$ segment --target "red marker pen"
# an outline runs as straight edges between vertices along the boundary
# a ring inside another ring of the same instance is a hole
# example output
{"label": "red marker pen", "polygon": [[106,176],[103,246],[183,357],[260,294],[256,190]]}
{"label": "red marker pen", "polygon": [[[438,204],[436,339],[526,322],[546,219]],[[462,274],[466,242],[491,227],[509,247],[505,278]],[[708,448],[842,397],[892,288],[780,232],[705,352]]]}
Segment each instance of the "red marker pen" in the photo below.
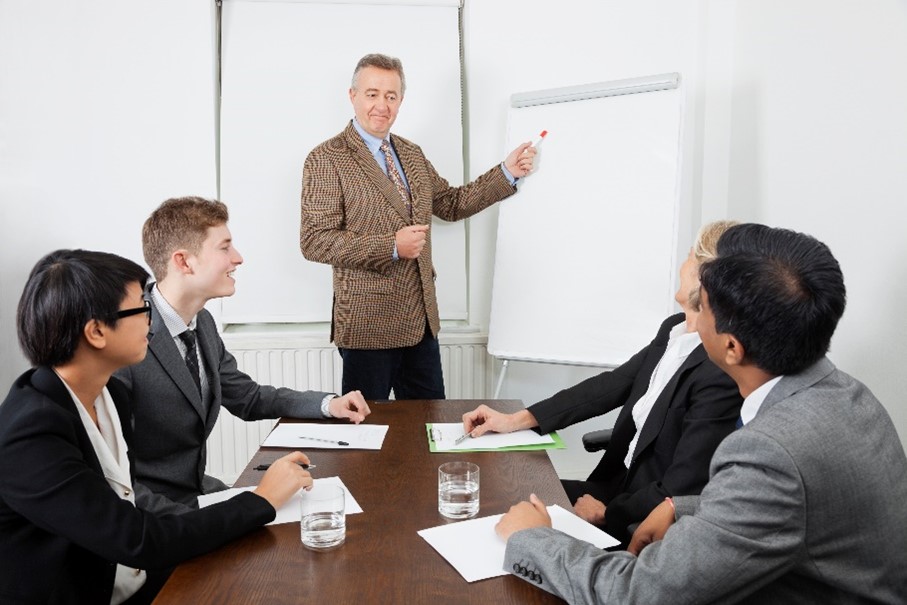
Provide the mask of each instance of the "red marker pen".
{"label": "red marker pen", "polygon": [[541,143],[548,132],[547,130],[543,130],[537,138],[532,141],[531,146],[536,147]]}

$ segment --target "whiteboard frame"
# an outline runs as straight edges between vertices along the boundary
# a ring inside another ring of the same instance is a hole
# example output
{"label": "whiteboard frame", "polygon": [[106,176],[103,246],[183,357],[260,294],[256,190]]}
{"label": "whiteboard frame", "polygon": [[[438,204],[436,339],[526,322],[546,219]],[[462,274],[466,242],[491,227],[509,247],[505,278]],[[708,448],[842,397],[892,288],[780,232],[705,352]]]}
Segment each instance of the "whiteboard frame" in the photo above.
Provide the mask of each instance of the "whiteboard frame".
{"label": "whiteboard frame", "polygon": [[[608,97],[679,89],[681,81],[680,73],[673,72],[657,75],[519,93],[511,95],[511,110],[565,102],[584,101]],[[572,359],[567,356],[555,354],[549,357],[503,350],[513,347],[500,344],[495,337],[495,311],[501,312],[495,302],[494,286],[492,296],[492,314],[489,330],[488,353],[504,362],[496,391],[501,389],[508,361],[514,361],[612,369],[631,356],[636,350],[626,351],[626,356],[618,360],[619,355],[613,352],[604,354],[599,362],[584,358],[582,352]],[[683,126],[684,116],[682,91],[678,91],[676,145],[676,166],[673,176],[673,211],[671,215],[670,252],[670,270],[672,274],[676,270],[679,221],[682,205],[680,186],[682,175]],[[673,311],[673,281],[669,278],[665,303],[665,314],[658,319],[662,319]],[[498,232],[498,247],[501,247],[502,225],[499,221]],[[501,254],[499,249],[496,254],[495,273],[499,270],[498,260]],[[648,334],[640,335],[641,345],[647,342]],[[527,325],[526,330],[531,331],[533,326]],[[509,137],[512,124],[508,123]],[[514,119],[512,112],[509,122]]]}

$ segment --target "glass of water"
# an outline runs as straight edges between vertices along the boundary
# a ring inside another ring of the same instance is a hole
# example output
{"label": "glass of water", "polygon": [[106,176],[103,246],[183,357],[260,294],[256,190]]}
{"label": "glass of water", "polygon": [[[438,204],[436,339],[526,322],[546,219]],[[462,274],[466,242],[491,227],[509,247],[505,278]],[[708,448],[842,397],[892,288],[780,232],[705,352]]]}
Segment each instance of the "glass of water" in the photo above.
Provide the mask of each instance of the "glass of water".
{"label": "glass of water", "polygon": [[320,485],[316,482],[310,491],[301,493],[301,540],[304,546],[314,551],[327,551],[338,547],[345,542],[345,493],[342,487],[334,485]]}
{"label": "glass of water", "polygon": [[440,514],[451,519],[464,519],[471,518],[477,515],[480,505],[480,470],[476,464],[468,462],[448,462],[439,466],[438,475],[438,509]]}

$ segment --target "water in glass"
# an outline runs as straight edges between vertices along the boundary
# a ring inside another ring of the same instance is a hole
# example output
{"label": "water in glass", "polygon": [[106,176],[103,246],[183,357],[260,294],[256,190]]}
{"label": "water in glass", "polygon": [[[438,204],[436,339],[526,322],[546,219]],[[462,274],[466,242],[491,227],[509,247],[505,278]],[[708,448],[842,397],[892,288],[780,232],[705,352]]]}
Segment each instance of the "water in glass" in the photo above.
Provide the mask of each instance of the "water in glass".
{"label": "water in glass", "polygon": [[450,480],[439,483],[438,492],[438,510],[443,516],[454,519],[464,519],[473,517],[478,513],[480,504],[479,495],[479,485],[477,481]]}
{"label": "water in glass", "polygon": [[345,539],[345,517],[344,513],[328,512],[316,512],[302,516],[301,521],[301,538],[303,545],[311,549],[321,551],[333,549],[344,543]]}

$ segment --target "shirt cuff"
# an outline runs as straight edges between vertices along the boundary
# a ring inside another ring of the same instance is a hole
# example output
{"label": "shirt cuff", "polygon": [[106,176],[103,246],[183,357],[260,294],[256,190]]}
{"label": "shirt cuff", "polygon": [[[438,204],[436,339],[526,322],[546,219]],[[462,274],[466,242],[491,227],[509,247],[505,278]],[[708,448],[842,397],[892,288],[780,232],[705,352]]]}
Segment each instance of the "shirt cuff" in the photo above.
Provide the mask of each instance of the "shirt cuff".
{"label": "shirt cuff", "polygon": [[329,406],[331,401],[338,396],[332,393],[324,397],[321,403],[321,411],[322,415],[326,418],[331,418],[332,416],[329,410]]}
{"label": "shirt cuff", "polygon": [[503,173],[508,180],[511,185],[515,185],[518,179],[512,175],[503,162],[500,165]]}
{"label": "shirt cuff", "polygon": [[396,242],[394,242],[393,252],[392,255],[392,259],[395,261],[399,260],[399,256],[398,254]]}

